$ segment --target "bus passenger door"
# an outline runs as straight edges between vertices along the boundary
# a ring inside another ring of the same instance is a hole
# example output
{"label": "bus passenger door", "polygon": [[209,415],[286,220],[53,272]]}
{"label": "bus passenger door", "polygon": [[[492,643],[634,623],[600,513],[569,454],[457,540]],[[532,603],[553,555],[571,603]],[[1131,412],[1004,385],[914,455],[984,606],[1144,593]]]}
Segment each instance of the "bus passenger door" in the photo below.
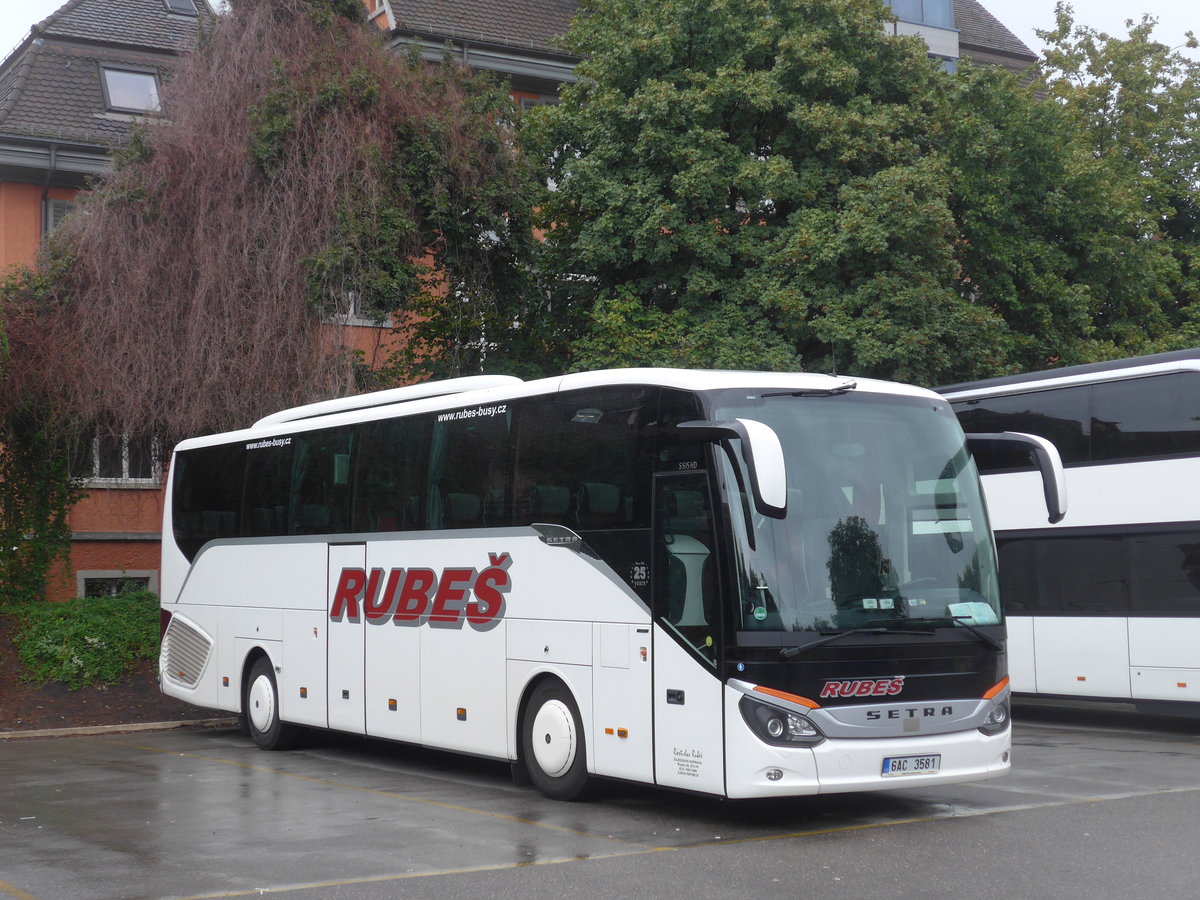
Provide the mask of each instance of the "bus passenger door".
{"label": "bus passenger door", "polygon": [[655,478],[653,583],[654,639],[653,669],[654,681],[655,770],[657,784],[711,793],[724,794],[722,686],[718,670],[721,621],[716,564],[716,548],[707,475],[701,471],[659,476]]}
{"label": "bus passenger door", "polygon": [[336,618],[332,616],[334,600],[344,569],[365,571],[366,545],[362,544],[328,544],[328,607],[332,613],[327,629],[328,643],[327,688],[329,729],[365,734],[365,673],[365,620],[362,607],[362,590],[358,594],[352,607],[345,603]]}

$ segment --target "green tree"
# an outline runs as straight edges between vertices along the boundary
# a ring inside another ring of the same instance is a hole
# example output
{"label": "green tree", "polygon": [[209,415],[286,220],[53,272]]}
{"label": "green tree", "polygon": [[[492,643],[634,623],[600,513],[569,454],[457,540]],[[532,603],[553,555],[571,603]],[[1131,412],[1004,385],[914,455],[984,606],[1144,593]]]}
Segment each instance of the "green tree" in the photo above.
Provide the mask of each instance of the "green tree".
{"label": "green tree", "polygon": [[1170,300],[1171,254],[1160,242],[1144,239],[1142,203],[1127,173],[1096,155],[1085,140],[1071,111],[1039,97],[1034,86],[1003,70],[965,67],[948,84],[944,153],[954,173],[953,207],[958,227],[959,292],[992,309],[1005,320],[1005,338],[991,347],[994,372],[1021,371],[1147,351],[1170,329],[1163,310]]}
{"label": "green tree", "polygon": [[[1135,351],[1194,346],[1200,338],[1200,135],[1200,62],[1153,39],[1157,21],[1149,16],[1127,21],[1128,34],[1123,39],[1074,23],[1071,5],[1058,3],[1055,28],[1039,34],[1048,44],[1042,68],[1046,98],[1065,112],[1087,150],[1104,173],[1107,193],[1121,212],[1132,211],[1132,222],[1126,219],[1121,241],[1138,243],[1136,252],[1116,242],[1107,260],[1122,281],[1118,289],[1097,297],[1094,320],[1099,332],[1090,351],[1093,356],[1120,356]],[[1198,45],[1193,33],[1187,32],[1186,45],[1194,50]]]}
{"label": "green tree", "polygon": [[950,172],[938,152],[941,74],[918,39],[890,39],[878,25],[889,12],[874,0],[672,0],[651,4],[627,0],[588,0],[569,34],[568,48],[584,56],[578,83],[564,90],[561,104],[528,116],[527,145],[547,166],[551,187],[539,209],[547,235],[544,268],[564,324],[563,351],[572,367],[636,363],[845,370],[926,382],[984,372],[1005,329],[997,312],[958,291]]}
{"label": "green tree", "polygon": [[[70,462],[73,430],[61,423],[54,407],[37,398],[18,398],[11,376],[12,369],[4,321],[0,318],[0,395],[6,398],[4,413],[0,418],[0,604],[25,603],[41,599],[45,582],[53,563],[66,558],[71,543],[67,517],[70,506],[83,496],[82,485],[71,475]],[[40,294],[45,283],[29,270],[17,269],[0,282],[0,310],[14,297]]]}

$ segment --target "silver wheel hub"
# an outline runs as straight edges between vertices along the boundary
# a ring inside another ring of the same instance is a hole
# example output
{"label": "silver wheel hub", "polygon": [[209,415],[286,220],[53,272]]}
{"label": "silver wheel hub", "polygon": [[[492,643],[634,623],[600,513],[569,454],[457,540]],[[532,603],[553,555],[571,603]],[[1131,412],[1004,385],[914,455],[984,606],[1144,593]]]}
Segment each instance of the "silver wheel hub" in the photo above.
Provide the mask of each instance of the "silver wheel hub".
{"label": "silver wheel hub", "polygon": [[556,699],[547,702],[540,707],[533,722],[532,731],[533,753],[538,766],[547,776],[560,777],[570,769],[575,759],[578,743],[574,719],[568,705]]}
{"label": "silver wheel hub", "polygon": [[269,678],[265,675],[261,675],[252,682],[248,695],[246,712],[252,725],[256,731],[263,733],[269,730],[274,719],[275,707],[274,689]]}

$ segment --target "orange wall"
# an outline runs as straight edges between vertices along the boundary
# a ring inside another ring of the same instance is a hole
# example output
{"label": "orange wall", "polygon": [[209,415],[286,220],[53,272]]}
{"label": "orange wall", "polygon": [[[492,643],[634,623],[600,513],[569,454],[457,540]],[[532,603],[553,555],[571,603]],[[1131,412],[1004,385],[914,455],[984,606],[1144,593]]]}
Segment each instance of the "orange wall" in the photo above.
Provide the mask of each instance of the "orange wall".
{"label": "orange wall", "polygon": [[75,532],[158,532],[162,527],[163,491],[159,489],[94,489],[71,509],[69,519],[70,529]]}
{"label": "orange wall", "polygon": [[[42,187],[38,185],[13,182],[0,182],[0,272],[14,265],[32,265],[40,248],[42,223]],[[74,198],[76,191],[68,188],[50,188],[49,198],[69,200]]]}

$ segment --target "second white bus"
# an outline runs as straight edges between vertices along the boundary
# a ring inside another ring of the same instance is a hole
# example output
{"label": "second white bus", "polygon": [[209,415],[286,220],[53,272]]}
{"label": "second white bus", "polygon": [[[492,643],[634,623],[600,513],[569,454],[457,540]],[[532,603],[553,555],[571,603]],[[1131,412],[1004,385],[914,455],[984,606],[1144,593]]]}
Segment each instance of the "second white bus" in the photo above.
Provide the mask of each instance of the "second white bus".
{"label": "second white bus", "polygon": [[999,550],[1002,596],[1008,616],[1010,665],[1014,691],[1053,697],[1130,701],[1144,711],[1200,714],[1200,350],[1190,350],[941,387],[967,430],[1015,430],[1042,436],[1058,446],[1065,468],[1070,511],[1060,523],[1049,526],[1039,514],[1041,485],[1022,454],[1004,453],[978,456]]}

